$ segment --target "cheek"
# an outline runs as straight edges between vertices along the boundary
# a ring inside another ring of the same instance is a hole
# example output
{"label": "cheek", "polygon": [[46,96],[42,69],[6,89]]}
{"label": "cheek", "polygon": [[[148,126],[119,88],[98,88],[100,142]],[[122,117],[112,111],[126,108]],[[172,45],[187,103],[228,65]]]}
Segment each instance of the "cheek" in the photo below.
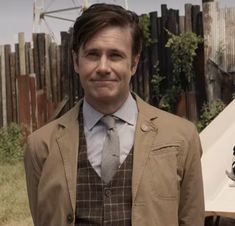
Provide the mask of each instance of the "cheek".
{"label": "cheek", "polygon": [[91,65],[87,64],[83,64],[85,63],[81,64],[79,68],[78,69],[79,75],[81,80],[86,80],[86,77],[87,79],[90,75],[91,77],[92,71]]}

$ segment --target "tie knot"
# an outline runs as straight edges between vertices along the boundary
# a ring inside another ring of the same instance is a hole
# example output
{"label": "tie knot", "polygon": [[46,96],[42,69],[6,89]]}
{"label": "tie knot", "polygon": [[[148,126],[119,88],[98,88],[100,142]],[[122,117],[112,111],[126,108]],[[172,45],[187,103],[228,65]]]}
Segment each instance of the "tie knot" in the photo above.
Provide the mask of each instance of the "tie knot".
{"label": "tie knot", "polygon": [[106,126],[107,130],[112,129],[116,127],[115,118],[111,115],[107,115],[102,118],[101,119],[102,123]]}

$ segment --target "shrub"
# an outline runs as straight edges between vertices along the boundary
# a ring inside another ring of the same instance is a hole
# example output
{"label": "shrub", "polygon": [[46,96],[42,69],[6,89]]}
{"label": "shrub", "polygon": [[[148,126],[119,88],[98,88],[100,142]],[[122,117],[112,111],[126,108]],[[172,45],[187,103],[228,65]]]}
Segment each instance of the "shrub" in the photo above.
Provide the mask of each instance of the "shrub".
{"label": "shrub", "polygon": [[211,102],[210,104],[208,103],[203,104],[202,109],[202,113],[200,117],[200,119],[197,125],[198,130],[201,131],[208,125],[209,125],[210,122],[225,108],[225,104],[219,99]]}
{"label": "shrub", "polygon": [[23,132],[22,127],[15,123],[12,123],[5,127],[0,128],[0,161],[6,163],[14,163],[20,160],[22,160],[23,154]]}
{"label": "shrub", "polygon": [[165,46],[171,50],[171,58],[173,66],[173,83],[178,86],[182,88],[182,90],[186,91],[189,87],[189,85],[191,82],[193,78],[193,65],[194,59],[196,55],[196,51],[200,43],[203,43],[203,40],[204,39],[192,32],[188,32],[182,33],[179,35],[175,35],[167,30],[169,37],[169,38]]}

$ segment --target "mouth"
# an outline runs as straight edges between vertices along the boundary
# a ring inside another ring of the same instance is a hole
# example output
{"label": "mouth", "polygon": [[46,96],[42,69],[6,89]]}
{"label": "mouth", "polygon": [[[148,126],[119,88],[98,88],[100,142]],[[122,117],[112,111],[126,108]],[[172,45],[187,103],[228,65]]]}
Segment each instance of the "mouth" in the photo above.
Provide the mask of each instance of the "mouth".
{"label": "mouth", "polygon": [[104,79],[91,79],[91,81],[96,82],[109,82],[118,81],[116,79],[112,79],[108,78],[109,79],[106,78]]}
{"label": "mouth", "polygon": [[91,79],[90,81],[93,83],[99,84],[103,84],[103,85],[116,82],[118,81],[115,79]]}

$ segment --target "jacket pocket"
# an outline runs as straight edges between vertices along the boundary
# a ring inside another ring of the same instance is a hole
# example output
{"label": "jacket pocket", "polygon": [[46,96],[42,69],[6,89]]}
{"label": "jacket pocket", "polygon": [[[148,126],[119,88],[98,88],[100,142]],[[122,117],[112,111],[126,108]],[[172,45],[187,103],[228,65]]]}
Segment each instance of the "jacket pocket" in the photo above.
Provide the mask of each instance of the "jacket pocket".
{"label": "jacket pocket", "polygon": [[150,154],[150,160],[149,158],[152,177],[151,179],[152,185],[152,189],[153,195],[158,197],[159,199],[163,199],[174,200],[178,198],[180,182],[178,174],[179,168],[178,158],[179,154],[179,145],[177,144],[170,144],[166,145],[163,145],[153,149],[152,150]]}

